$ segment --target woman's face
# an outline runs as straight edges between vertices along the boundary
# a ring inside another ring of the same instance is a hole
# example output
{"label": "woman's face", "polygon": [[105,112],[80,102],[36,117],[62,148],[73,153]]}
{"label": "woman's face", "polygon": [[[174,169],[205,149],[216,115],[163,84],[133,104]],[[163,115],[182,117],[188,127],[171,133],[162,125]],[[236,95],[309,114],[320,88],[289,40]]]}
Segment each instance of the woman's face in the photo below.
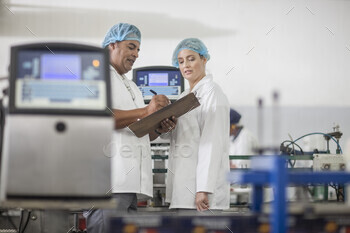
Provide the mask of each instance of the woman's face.
{"label": "woman's face", "polygon": [[207,61],[206,58],[191,50],[185,49],[184,49],[179,52],[178,57],[179,68],[184,78],[189,81],[191,90],[206,74],[205,73],[205,65]]}

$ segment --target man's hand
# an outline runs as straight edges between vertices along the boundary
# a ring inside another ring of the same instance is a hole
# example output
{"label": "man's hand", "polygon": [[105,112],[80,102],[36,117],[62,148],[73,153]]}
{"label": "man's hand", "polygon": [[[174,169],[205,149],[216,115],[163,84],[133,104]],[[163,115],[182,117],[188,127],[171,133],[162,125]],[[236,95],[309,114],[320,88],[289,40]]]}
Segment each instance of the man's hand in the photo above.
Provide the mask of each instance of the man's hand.
{"label": "man's hand", "polygon": [[159,136],[164,133],[166,134],[167,133],[171,131],[175,128],[177,121],[176,117],[174,116],[173,115],[170,119],[166,119],[160,122],[160,124],[161,126],[154,131],[149,133],[150,139],[152,141],[156,139]]}
{"label": "man's hand", "polygon": [[169,99],[164,95],[154,95],[151,100],[147,107],[146,106],[147,115],[149,115],[157,111],[166,106],[170,103]]}
{"label": "man's hand", "polygon": [[160,126],[161,125],[157,130],[159,133],[167,133],[173,130],[175,127],[177,123],[177,118],[174,116],[173,115],[170,119],[166,119],[160,122]]}
{"label": "man's hand", "polygon": [[208,210],[210,206],[209,207],[208,193],[204,192],[198,192],[197,191],[195,200],[196,206],[198,211],[203,211]]}

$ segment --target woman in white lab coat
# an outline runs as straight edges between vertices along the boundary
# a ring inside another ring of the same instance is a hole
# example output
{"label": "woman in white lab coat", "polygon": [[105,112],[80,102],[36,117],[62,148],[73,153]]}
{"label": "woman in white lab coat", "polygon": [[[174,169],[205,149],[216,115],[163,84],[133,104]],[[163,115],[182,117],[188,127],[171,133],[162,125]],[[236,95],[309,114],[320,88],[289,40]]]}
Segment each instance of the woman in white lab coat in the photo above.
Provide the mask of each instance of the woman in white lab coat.
{"label": "woman in white lab coat", "polygon": [[229,183],[226,177],[229,170],[229,104],[227,98],[220,87],[214,82],[212,75],[206,73],[205,67],[207,62],[210,58],[207,48],[200,39],[190,38],[182,41],[176,48],[173,55],[173,65],[179,68],[184,78],[189,82],[190,88],[184,91],[183,96],[193,91],[199,100],[200,106],[180,117],[179,117],[176,128],[169,134],[171,136],[166,193],[166,202],[170,202],[170,209],[197,209],[198,211],[209,210],[220,210],[229,208]]}

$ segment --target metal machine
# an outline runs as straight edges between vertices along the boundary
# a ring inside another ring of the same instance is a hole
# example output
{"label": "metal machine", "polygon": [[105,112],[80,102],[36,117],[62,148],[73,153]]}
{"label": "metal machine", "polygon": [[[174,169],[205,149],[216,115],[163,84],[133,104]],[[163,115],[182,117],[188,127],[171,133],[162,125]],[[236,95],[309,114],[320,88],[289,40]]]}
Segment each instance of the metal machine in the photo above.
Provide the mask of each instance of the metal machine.
{"label": "metal machine", "polygon": [[2,200],[37,198],[43,199],[84,198],[104,199],[109,198],[108,191],[110,187],[110,161],[104,154],[104,149],[109,142],[113,131],[114,123],[110,109],[110,99],[108,63],[109,59],[107,50],[91,46],[65,43],[43,43],[15,46],[11,48],[11,59],[9,103],[4,130],[1,170],[1,194]]}
{"label": "metal machine", "polygon": [[184,79],[179,69],[171,66],[149,66],[145,67],[140,67],[133,70],[133,80],[140,89],[143,95],[144,100],[147,104],[151,100],[154,93],[159,94],[166,95],[172,102],[177,100],[184,89]]}

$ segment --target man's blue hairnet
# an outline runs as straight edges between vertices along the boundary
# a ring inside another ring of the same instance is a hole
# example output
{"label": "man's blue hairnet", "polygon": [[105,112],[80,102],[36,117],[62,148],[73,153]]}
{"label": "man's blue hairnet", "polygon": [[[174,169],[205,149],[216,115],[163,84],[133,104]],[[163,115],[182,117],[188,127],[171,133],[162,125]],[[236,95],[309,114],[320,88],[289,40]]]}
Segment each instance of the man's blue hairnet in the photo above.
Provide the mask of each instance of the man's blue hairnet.
{"label": "man's blue hairnet", "polygon": [[127,23],[119,23],[115,25],[107,32],[107,33],[102,44],[103,49],[104,48],[110,44],[119,41],[131,40],[135,40],[141,43],[141,33],[139,29],[135,26]]}
{"label": "man's blue hairnet", "polygon": [[173,52],[172,61],[173,66],[178,67],[179,67],[178,58],[178,54],[181,50],[186,49],[188,49],[198,53],[198,54],[204,56],[208,61],[210,58],[210,56],[207,48],[202,41],[196,38],[189,38],[182,40],[177,46]]}
{"label": "man's blue hairnet", "polygon": [[230,124],[237,124],[240,120],[241,116],[238,112],[231,108],[230,111]]}

